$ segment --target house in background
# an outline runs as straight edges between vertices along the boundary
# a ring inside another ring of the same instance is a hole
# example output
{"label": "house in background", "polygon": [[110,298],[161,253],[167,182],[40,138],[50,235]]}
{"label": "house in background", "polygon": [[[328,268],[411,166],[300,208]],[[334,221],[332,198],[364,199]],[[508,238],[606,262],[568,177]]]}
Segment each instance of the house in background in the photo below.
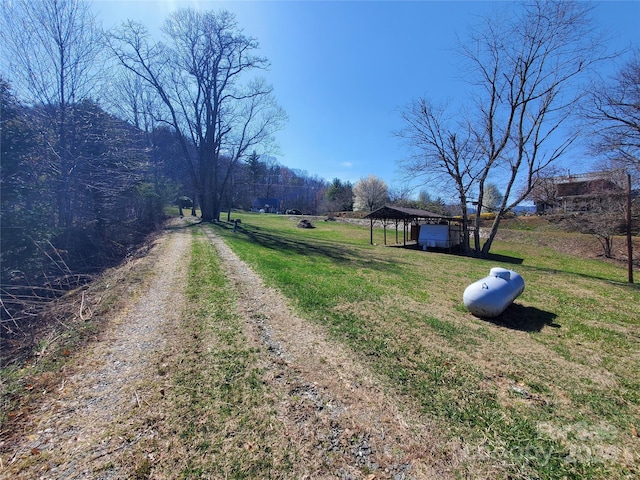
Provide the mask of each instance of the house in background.
{"label": "house in background", "polygon": [[626,176],[623,171],[613,170],[580,174],[573,174],[543,179],[538,187],[538,192],[535,200],[537,213],[544,214],[584,212],[602,209],[603,204],[616,200],[623,201],[626,194]]}

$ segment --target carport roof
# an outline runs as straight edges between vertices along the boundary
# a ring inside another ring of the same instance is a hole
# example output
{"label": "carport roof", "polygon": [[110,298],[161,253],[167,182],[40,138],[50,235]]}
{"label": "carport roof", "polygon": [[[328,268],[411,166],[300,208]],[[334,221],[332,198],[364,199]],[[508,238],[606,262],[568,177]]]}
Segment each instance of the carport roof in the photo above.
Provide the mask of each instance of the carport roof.
{"label": "carport roof", "polygon": [[363,218],[375,220],[377,219],[388,220],[410,220],[422,218],[437,219],[444,219],[449,220],[452,218],[424,210],[400,207],[386,205],[368,214]]}

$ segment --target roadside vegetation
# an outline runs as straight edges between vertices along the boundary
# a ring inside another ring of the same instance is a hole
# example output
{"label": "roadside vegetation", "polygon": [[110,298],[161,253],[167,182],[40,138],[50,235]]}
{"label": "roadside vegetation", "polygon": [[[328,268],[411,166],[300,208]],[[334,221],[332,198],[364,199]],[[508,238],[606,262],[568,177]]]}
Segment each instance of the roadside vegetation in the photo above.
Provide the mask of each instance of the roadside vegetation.
{"label": "roadside vegetation", "polygon": [[[405,403],[414,405],[462,442],[469,457],[468,468],[486,471],[459,471],[460,476],[484,476],[488,473],[503,478],[630,478],[639,474],[640,442],[640,362],[640,288],[624,283],[625,267],[564,253],[535,242],[496,240],[493,259],[484,260],[405,248],[369,246],[369,229],[337,222],[316,221],[314,230],[296,228],[299,219],[285,216],[237,214],[242,221],[235,234],[229,224],[219,224],[217,229],[237,254],[261,274],[267,283],[281,290],[304,317],[327,327],[335,339],[356,352]],[[500,318],[489,321],[473,317],[462,304],[462,292],[468,284],[484,276],[496,264],[519,271],[527,284],[524,292]]]}
{"label": "roadside vegetation", "polygon": [[57,384],[61,379],[60,373],[69,368],[69,363],[90,344],[96,340],[108,325],[108,319],[117,315],[147,287],[153,274],[153,264],[147,261],[156,235],[151,234],[144,245],[135,252],[129,260],[116,267],[109,269],[89,283],[49,302],[38,310],[45,320],[29,332],[29,336],[13,338],[2,335],[2,362],[0,366],[0,436],[10,436],[13,430],[18,430],[29,422],[34,406],[57,388]]}

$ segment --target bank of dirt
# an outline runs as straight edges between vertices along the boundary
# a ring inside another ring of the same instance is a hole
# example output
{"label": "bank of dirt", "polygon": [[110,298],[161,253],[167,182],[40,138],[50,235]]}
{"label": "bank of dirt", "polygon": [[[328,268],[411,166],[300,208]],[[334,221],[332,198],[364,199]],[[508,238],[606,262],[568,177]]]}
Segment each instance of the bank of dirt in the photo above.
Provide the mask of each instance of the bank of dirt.
{"label": "bank of dirt", "polygon": [[[170,473],[172,462],[177,466],[181,456],[201,456],[201,452],[185,444],[178,448],[181,438],[165,438],[180,419],[170,418],[174,412],[171,397],[178,353],[190,347],[190,338],[198,335],[181,331],[188,300],[185,295],[193,231],[202,230],[215,247],[234,296],[236,313],[240,318],[245,337],[258,356],[266,400],[274,407],[274,431],[282,432],[296,464],[281,470],[280,478],[452,478],[466,460],[457,441],[449,439],[421,417],[406,399],[400,401],[353,353],[332,341],[323,329],[296,316],[281,293],[265,285],[260,278],[230,250],[212,228],[175,220],[142,263],[154,273],[132,298],[122,298],[123,305],[112,318],[104,319],[101,333],[81,351],[75,353],[29,412],[29,416],[6,430],[0,444],[0,478],[102,479],[113,478],[176,478]],[[192,472],[183,478],[214,478]],[[252,448],[239,442],[240,448]]]}

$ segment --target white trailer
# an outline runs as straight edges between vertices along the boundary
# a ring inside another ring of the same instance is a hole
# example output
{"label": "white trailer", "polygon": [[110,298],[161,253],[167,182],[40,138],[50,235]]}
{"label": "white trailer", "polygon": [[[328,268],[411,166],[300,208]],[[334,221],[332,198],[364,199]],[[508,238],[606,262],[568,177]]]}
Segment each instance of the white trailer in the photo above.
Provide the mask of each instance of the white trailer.
{"label": "white trailer", "polygon": [[420,227],[418,239],[418,244],[425,250],[428,248],[442,248],[449,249],[461,245],[461,228],[459,225],[445,224],[421,224]]}

